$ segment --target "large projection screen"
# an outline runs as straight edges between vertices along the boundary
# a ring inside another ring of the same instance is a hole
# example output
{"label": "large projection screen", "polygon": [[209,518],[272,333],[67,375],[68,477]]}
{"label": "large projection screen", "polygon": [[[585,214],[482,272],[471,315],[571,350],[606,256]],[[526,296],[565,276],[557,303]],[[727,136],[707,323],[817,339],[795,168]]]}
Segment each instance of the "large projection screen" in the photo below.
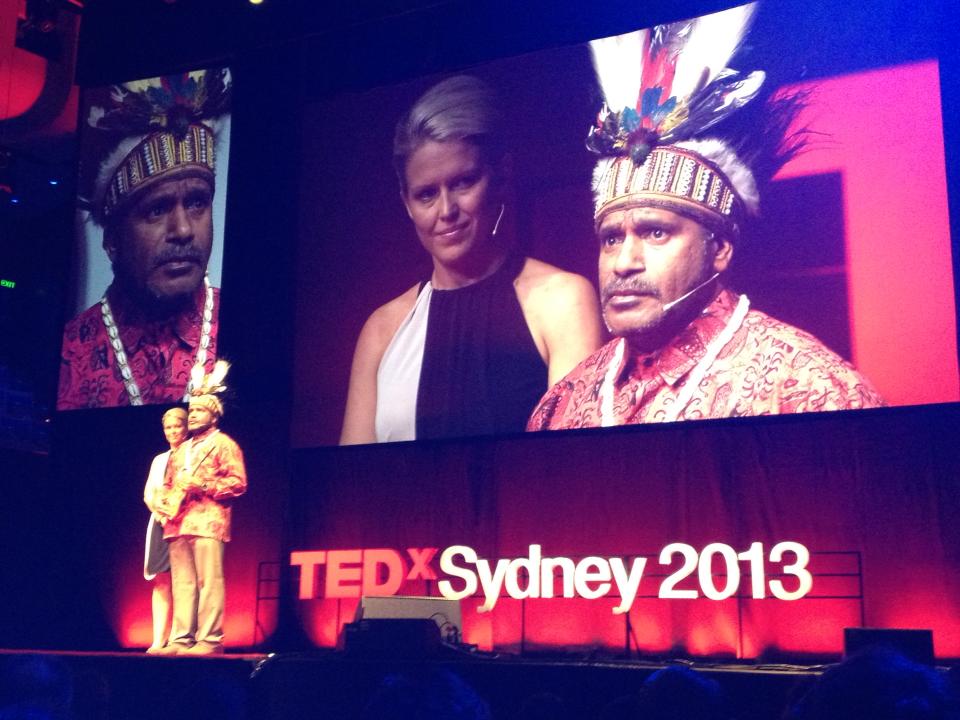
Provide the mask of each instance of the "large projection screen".
{"label": "large projection screen", "polygon": [[[750,306],[811,333],[870,379],[889,406],[953,402],[959,398],[954,287],[940,94],[940,67],[934,54],[888,63],[882,46],[869,60],[852,65],[827,42],[814,42],[811,27],[793,28],[798,7],[772,3],[760,7],[750,40],[731,63],[742,70],[774,68],[766,80],[780,93],[804,92],[808,103],[797,124],[810,130],[808,149],[783,168],[762,199],[762,216],[746,229],[724,283],[751,298]],[[431,264],[406,213],[391,160],[393,133],[398,119],[423,92],[452,72],[394,85],[343,93],[308,103],[304,114],[297,298],[293,443],[300,448],[338,443],[354,346],[366,319],[377,308],[430,276]],[[597,241],[594,233],[590,182],[594,159],[583,144],[602,101],[586,44],[543,51],[465,69],[494,87],[509,118],[513,179],[507,217],[521,252],[597,282]],[[909,143],[903,141],[901,115],[905,106],[911,107]],[[788,36],[792,52],[785,58],[781,49]],[[820,69],[815,77],[805,77],[808,66]]]}

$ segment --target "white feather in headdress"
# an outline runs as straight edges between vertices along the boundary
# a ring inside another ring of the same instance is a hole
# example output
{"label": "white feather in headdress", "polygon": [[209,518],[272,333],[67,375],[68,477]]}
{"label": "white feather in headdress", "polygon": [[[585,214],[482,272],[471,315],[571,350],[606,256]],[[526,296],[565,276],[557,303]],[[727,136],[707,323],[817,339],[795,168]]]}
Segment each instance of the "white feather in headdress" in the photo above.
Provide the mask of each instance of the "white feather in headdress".
{"label": "white feather in headdress", "polygon": [[749,28],[756,9],[756,2],[700,17],[690,22],[690,30],[677,61],[670,95],[680,98],[688,98],[714,80],[724,70],[738,48]]}
{"label": "white feather in headdress", "polygon": [[193,395],[218,394],[223,392],[227,389],[224,383],[227,374],[230,368],[230,364],[225,360],[217,360],[212,370],[209,374],[204,375],[204,368],[200,365],[196,365],[192,368],[190,383]]}
{"label": "white feather in headdress", "polygon": [[645,29],[621,35],[598,39],[590,43],[593,65],[605,99],[606,105],[616,113],[626,107],[635,107],[640,91],[642,71],[644,60],[644,48],[649,31]]}
{"label": "white feather in headdress", "polygon": [[204,384],[207,392],[218,393],[225,391],[226,389],[224,382],[226,375],[230,368],[230,363],[222,359],[216,361],[213,369],[207,378]]}
{"label": "white feather in headdress", "polygon": [[191,395],[204,386],[205,369],[203,365],[199,364],[195,364],[191,370],[189,385],[189,390]]}

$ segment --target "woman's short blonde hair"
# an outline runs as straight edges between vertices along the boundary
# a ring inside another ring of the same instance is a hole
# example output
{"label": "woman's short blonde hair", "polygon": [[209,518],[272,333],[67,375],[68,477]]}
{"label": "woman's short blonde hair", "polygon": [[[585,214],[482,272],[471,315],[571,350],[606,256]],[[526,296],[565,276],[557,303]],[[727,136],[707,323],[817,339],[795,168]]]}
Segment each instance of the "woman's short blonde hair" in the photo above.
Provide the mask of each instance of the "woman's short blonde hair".
{"label": "woman's short blonde hair", "polygon": [[402,190],[406,191],[406,164],[412,154],[426,141],[443,142],[453,140],[469,141],[478,147],[484,160],[490,163],[498,162],[505,152],[502,125],[496,94],[485,82],[473,76],[459,75],[445,79],[427,90],[399,122],[394,136],[393,159]]}
{"label": "woman's short blonde hair", "polygon": [[186,424],[188,415],[187,410],[181,407],[174,407],[167,410],[162,417],[162,422],[166,422],[167,419],[171,417],[176,417],[184,424]]}

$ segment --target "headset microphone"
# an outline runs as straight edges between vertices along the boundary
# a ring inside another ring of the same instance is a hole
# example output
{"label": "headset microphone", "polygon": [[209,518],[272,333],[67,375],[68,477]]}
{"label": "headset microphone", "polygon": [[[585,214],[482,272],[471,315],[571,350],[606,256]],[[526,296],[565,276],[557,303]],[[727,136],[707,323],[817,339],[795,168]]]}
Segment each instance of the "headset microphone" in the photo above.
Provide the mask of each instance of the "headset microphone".
{"label": "headset microphone", "polygon": [[716,272],[710,277],[680,297],[670,302],[663,305],[663,312],[669,311],[673,307],[685,300],[695,293],[699,291],[718,277],[720,273]]}

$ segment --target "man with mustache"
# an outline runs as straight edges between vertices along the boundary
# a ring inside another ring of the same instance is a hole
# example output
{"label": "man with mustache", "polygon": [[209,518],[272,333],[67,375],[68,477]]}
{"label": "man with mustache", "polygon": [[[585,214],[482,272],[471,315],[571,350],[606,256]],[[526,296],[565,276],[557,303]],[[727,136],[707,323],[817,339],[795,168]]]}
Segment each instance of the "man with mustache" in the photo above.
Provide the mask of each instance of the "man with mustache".
{"label": "man with mustache", "polygon": [[528,430],[547,430],[750,415],[788,413],[873,407],[884,404],[875,389],[852,367],[809,334],[748,307],[746,299],[723,287],[721,279],[733,256],[734,245],[731,234],[709,229],[693,213],[675,205],[651,202],[651,196],[642,192],[610,199],[597,214],[596,224],[600,243],[599,272],[603,318],[614,339],[582,363],[544,396],[529,423]]}
{"label": "man with mustache", "polygon": [[[205,277],[213,239],[212,204],[215,187],[214,163],[215,125],[174,103],[163,125],[122,140],[102,164],[91,204],[91,219],[103,228],[103,246],[111,262],[114,278],[102,300],[65,325],[57,406],[58,410],[178,402],[186,396],[192,367],[210,370],[216,358],[219,292]],[[189,89],[210,82],[205,75],[181,85]],[[127,90],[113,97],[123,98],[136,94]]]}
{"label": "man with mustache", "polygon": [[754,98],[763,80],[762,72],[745,77],[719,63],[694,74],[689,96],[678,85],[686,43],[705,36],[697,31],[723,15],[726,29],[739,18],[748,26],[751,5],[669,25],[636,34],[642,49],[646,66],[678,69],[657,77],[655,87],[640,86],[641,100],[612,96],[625,85],[619,70],[636,71],[636,62],[618,65],[616,55],[628,40],[610,38],[592,43],[596,68],[610,108],[624,107],[616,114],[604,108],[588,139],[588,147],[601,156],[594,173],[595,227],[599,241],[599,277],[603,318],[614,339],[580,364],[544,396],[529,421],[527,430],[554,430],[680,420],[865,408],[884,404],[877,391],[852,366],[807,333],[750,308],[748,298],[724,287],[722,276],[729,267],[745,221],[759,210],[759,189],[803,144],[794,136],[785,138],[802,100],[798,98],[773,99],[761,107],[752,124],[720,122]]}
{"label": "man with mustache", "polygon": [[221,395],[226,391],[225,378],[230,364],[219,359],[210,374],[203,376],[201,371],[194,372],[187,422],[190,437],[170,453],[157,510],[164,527],[163,536],[168,541],[172,580],[173,614],[169,643],[155,654],[164,655],[209,655],[224,653],[224,622],[225,600],[224,558],[226,544],[231,540],[232,508],[234,501],[247,491],[247,475],[242,451],[234,440],[218,429],[225,411]]}

